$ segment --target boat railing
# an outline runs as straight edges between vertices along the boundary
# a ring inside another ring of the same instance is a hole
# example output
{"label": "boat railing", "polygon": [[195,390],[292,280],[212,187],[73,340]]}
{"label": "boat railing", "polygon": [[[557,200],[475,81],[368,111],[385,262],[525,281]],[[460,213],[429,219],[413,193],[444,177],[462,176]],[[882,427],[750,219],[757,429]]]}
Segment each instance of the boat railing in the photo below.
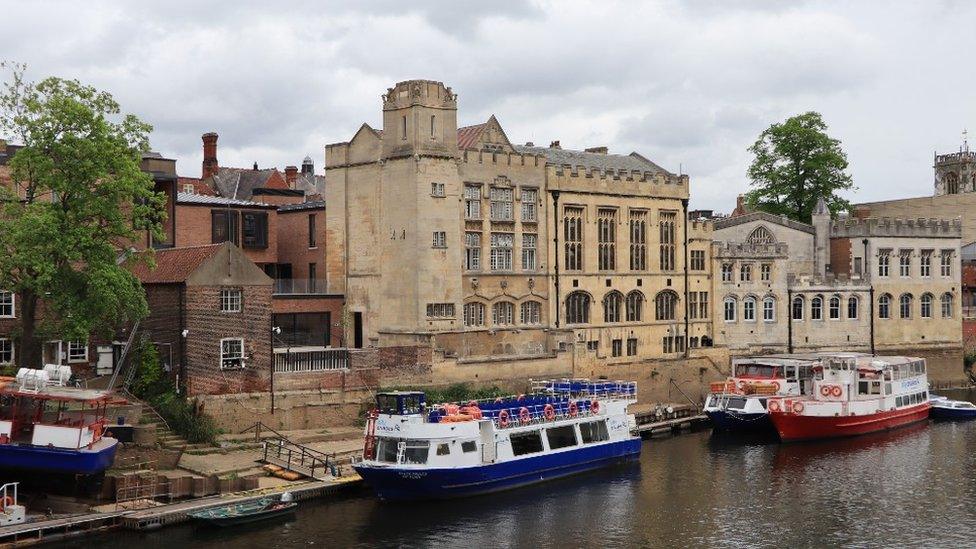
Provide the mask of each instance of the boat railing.
{"label": "boat railing", "polygon": [[[586,400],[574,401],[566,400],[535,404],[523,404],[516,401],[510,406],[495,407],[491,409],[483,410],[479,409],[480,417],[470,415],[470,410],[460,409],[460,416],[466,416],[465,420],[485,419],[493,421],[496,427],[502,429],[569,419],[582,418],[599,415],[599,404],[594,400]],[[444,421],[442,417],[453,417],[449,415],[441,417],[439,421]],[[469,414],[464,413],[469,410]]]}
{"label": "boat railing", "polygon": [[632,399],[637,400],[637,382],[632,382],[613,380],[592,380],[585,378],[565,378],[554,380],[532,380],[531,384],[533,393],[558,395],[579,398],[597,398]]}

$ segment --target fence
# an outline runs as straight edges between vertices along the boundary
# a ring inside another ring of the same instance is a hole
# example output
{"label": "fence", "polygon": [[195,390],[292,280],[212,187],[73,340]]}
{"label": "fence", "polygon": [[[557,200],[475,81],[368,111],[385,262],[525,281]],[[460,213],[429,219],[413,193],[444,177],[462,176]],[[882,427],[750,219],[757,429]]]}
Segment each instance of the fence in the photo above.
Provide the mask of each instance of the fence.
{"label": "fence", "polygon": [[301,349],[275,349],[274,360],[274,372],[282,373],[311,372],[337,370],[347,370],[349,366],[349,350],[344,348],[334,349],[330,348],[313,350]]}

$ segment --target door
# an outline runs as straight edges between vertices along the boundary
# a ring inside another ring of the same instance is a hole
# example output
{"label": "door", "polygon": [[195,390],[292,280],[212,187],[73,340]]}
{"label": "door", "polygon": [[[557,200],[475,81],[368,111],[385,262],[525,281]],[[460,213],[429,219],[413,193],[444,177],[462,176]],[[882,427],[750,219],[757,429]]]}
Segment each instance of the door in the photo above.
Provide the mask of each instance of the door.
{"label": "door", "polygon": [[61,365],[63,361],[62,350],[62,341],[58,340],[54,341],[49,341],[44,343],[42,354],[42,359],[43,365],[52,364],[57,365]]}
{"label": "door", "polygon": [[98,354],[96,369],[97,375],[108,375],[113,372],[114,362],[114,353],[112,345],[97,345],[97,356]]}
{"label": "door", "polygon": [[353,312],[354,336],[354,348],[363,348],[363,318],[361,312]]}
{"label": "door", "polygon": [[493,422],[489,420],[479,422],[479,431],[482,450],[482,463],[494,463],[496,460],[496,453],[495,430]]}

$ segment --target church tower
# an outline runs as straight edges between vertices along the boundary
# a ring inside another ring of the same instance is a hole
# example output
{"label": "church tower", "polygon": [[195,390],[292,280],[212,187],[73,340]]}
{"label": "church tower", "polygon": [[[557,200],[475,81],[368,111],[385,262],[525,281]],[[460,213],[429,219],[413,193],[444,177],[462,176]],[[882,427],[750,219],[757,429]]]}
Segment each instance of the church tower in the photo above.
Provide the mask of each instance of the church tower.
{"label": "church tower", "polygon": [[934,157],[934,168],[935,176],[934,187],[936,196],[954,194],[976,192],[976,152],[971,152],[968,145],[967,132],[963,131],[963,143],[958,152],[940,155],[936,153]]}
{"label": "church tower", "polygon": [[415,155],[457,157],[457,96],[441,82],[425,80],[412,80],[398,83],[383,96],[383,157],[387,159]]}

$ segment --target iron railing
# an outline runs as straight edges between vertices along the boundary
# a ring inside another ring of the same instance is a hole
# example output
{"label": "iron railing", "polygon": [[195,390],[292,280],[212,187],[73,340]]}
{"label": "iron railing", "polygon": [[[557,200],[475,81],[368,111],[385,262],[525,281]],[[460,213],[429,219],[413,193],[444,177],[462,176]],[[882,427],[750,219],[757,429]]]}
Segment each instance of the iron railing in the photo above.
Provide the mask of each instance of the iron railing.
{"label": "iron railing", "polygon": [[313,478],[318,478],[317,471],[321,474],[328,474],[334,477],[341,477],[341,469],[338,465],[334,454],[330,455],[290,441],[280,436],[276,438],[264,441],[264,452],[263,461],[281,466],[288,470],[308,475]]}
{"label": "iron railing", "polygon": [[275,348],[274,353],[274,372],[279,373],[312,372],[321,371],[344,370],[349,369],[349,350],[344,348],[306,349],[287,349]]}
{"label": "iron railing", "polygon": [[322,295],[327,293],[327,279],[311,278],[282,278],[280,279],[275,279],[273,291],[274,295]]}

